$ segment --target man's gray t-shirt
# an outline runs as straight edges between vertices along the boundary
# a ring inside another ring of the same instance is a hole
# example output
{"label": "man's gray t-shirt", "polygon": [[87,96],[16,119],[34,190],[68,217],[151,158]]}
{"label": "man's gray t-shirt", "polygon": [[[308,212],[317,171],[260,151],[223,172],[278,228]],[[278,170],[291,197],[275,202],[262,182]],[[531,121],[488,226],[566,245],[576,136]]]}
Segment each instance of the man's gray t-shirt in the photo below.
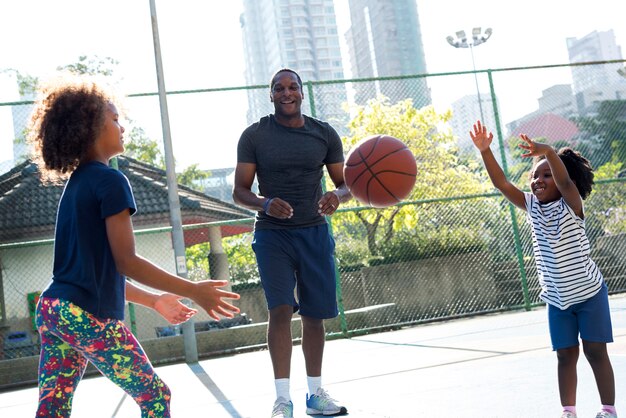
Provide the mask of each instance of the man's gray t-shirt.
{"label": "man's gray t-shirt", "polygon": [[269,216],[262,212],[257,213],[255,229],[299,228],[318,225],[326,223],[325,217],[318,213],[318,202],[322,195],[321,181],[325,165],[343,162],[344,158],[341,140],[336,131],[327,123],[305,115],[303,128],[290,128],[279,124],[272,113],[262,118],[244,130],[238,143],[237,154],[237,163],[251,163],[256,165],[256,174],[261,195],[270,198],[278,197],[290,204],[293,209],[293,216],[289,219],[280,219]]}

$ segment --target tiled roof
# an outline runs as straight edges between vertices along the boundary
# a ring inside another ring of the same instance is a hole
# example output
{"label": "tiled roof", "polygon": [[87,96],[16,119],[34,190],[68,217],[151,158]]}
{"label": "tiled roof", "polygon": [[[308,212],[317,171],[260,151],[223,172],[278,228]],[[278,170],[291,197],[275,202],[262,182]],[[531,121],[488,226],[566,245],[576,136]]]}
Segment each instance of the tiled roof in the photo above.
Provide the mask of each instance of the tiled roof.
{"label": "tiled roof", "polygon": [[[57,206],[63,189],[63,185],[44,184],[40,179],[37,166],[32,161],[26,161],[4,174],[0,175],[0,242],[5,243],[9,242],[53,238]],[[133,218],[133,227],[157,227],[170,225],[169,202],[166,184],[166,172],[162,170],[128,157],[121,156],[117,158],[119,168],[128,178],[132,186],[138,209]],[[253,213],[236,205],[222,201],[178,184],[179,199],[183,224],[243,219],[252,217]],[[251,229],[251,223],[234,227],[222,227],[223,236]]]}
{"label": "tiled roof", "polygon": [[552,144],[558,141],[570,141],[578,132],[578,127],[572,122],[558,115],[548,113],[539,115],[524,122],[517,127],[511,135],[518,136],[522,133],[527,135],[532,138],[546,138],[547,142]]}

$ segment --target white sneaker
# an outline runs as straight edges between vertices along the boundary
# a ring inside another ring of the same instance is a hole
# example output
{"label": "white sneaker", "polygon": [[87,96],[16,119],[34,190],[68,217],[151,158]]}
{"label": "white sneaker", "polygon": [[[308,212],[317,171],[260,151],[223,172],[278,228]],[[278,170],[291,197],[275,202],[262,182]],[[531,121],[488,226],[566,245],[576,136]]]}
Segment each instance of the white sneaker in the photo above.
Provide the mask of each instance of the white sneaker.
{"label": "white sneaker", "polygon": [[577,418],[577,414],[569,411],[563,411],[561,418]]}
{"label": "white sneaker", "polygon": [[307,407],[306,414],[320,414],[326,416],[334,416],[347,414],[347,410],[344,406],[336,405],[336,400],[331,398],[327,392],[323,389],[319,388],[316,393],[310,396],[307,395],[306,403]]}
{"label": "white sneaker", "polygon": [[272,413],[271,418],[293,418],[293,402],[289,401],[282,397],[279,397],[274,404]]}
{"label": "white sneaker", "polygon": [[607,411],[600,411],[596,416],[596,418],[617,418],[617,414],[613,414]]}

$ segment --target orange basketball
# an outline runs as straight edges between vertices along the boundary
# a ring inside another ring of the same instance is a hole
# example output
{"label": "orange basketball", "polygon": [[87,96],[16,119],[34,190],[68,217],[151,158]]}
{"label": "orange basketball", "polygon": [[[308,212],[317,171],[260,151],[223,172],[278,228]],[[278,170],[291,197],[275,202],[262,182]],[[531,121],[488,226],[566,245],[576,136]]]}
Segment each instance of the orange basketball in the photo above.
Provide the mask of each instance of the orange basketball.
{"label": "orange basketball", "polygon": [[344,167],[344,180],[354,198],[363,203],[372,207],[383,208],[399,203],[410,194],[416,181],[417,169],[415,157],[406,145],[399,139],[385,135],[374,135],[358,142],[348,153]]}

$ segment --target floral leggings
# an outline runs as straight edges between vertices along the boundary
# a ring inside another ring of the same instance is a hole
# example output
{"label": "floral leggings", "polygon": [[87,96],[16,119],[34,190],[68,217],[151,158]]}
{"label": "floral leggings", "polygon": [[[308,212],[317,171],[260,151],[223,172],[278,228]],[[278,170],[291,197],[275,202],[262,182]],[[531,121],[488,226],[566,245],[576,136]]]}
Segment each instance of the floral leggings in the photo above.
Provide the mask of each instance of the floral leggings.
{"label": "floral leggings", "polygon": [[134,336],[122,321],[114,319],[100,320],[71,302],[60,299],[42,297],[37,305],[36,322],[41,338],[41,352],[39,366],[39,405],[36,417],[69,417],[71,413],[73,394],[83,375],[89,361],[95,365],[99,371],[131,396],[141,408],[141,418],[152,417],[170,417],[170,390],[156,374],[144,351]]}

